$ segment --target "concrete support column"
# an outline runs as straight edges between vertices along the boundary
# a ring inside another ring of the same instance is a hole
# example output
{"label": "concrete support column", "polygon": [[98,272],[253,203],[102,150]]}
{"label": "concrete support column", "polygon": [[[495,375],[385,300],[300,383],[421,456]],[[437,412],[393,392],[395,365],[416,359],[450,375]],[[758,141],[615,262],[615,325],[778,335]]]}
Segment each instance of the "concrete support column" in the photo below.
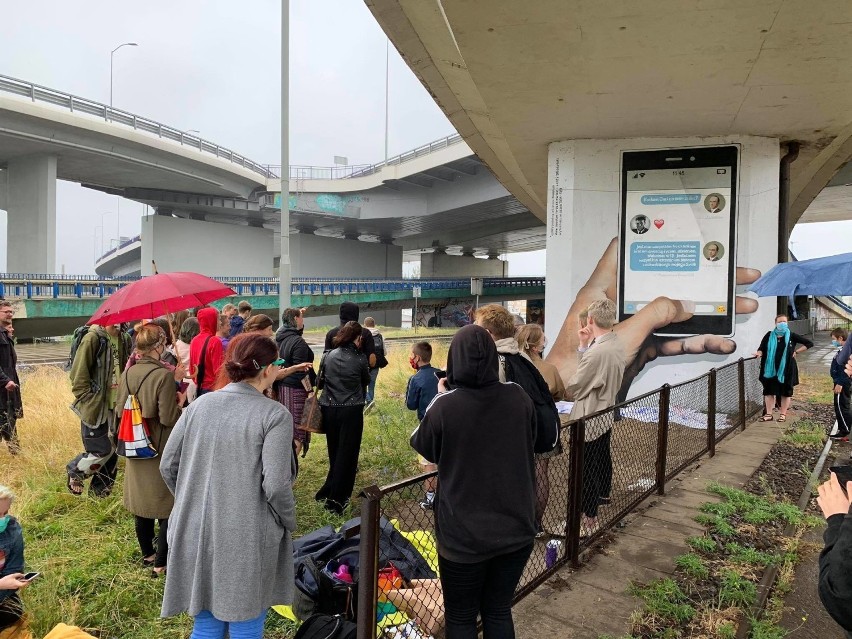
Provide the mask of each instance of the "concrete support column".
{"label": "concrete support column", "polygon": [[56,180],[57,160],[56,156],[43,156],[39,155],[10,160],[7,169],[7,200],[6,207],[8,214],[7,249],[7,268],[8,272],[52,274],[56,272]]}
{"label": "concrete support column", "polygon": [[420,256],[421,271],[420,278],[439,277],[467,277],[471,276],[488,277],[503,277],[507,275],[508,269],[508,262],[497,259],[483,259],[477,258],[472,255],[447,255],[444,251],[430,253],[425,253]]}
{"label": "concrete support column", "polygon": [[[578,327],[566,319],[579,291],[587,282],[613,239],[618,236],[621,201],[620,190],[621,151],[731,144],[740,144],[740,158],[736,265],[766,271],[777,263],[776,243],[778,214],[780,145],[777,139],[742,136],[732,136],[727,138],[689,138],[598,140],[591,139],[556,142],[549,146],[546,287],[547,331],[548,342],[553,345],[560,331],[576,331]],[[737,316],[733,339],[738,347],[732,355],[691,355],[659,358],[645,367],[631,387],[631,396],[694,377],[714,367],[752,354],[766,331],[772,328],[775,311],[775,300],[763,298],[756,313]],[[602,265],[598,281],[614,299],[617,285],[617,249],[616,254]],[[659,280],[659,295],[665,295],[665,275],[648,273]],[[746,287],[741,285],[736,292],[742,295]]]}

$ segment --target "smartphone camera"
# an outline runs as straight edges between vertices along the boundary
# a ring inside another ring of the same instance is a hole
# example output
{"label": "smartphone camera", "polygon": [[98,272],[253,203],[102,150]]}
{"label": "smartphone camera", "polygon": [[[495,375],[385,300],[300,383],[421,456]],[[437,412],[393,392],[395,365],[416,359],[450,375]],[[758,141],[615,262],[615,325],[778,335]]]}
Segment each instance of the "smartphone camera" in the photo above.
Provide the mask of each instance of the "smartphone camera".
{"label": "smartphone camera", "polygon": [[691,156],[690,159],[691,162],[694,162],[695,161],[695,157],[693,156]]}

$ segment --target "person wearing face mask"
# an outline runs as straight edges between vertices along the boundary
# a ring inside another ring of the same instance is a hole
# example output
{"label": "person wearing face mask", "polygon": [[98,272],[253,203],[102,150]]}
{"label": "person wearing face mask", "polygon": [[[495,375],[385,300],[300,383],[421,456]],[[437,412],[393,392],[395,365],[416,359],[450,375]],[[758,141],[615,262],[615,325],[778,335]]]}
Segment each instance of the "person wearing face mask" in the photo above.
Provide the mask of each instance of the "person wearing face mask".
{"label": "person wearing face mask", "polygon": [[343,325],[333,338],[332,345],[334,349],[326,354],[321,364],[317,382],[317,387],[323,391],[318,400],[322,413],[323,426],[326,432],[329,462],[329,468],[326,480],[315,496],[316,501],[324,502],[325,509],[341,515],[349,502],[354,485],[357,470],[364,420],[363,410],[366,399],[366,388],[370,380],[368,359],[360,350],[363,329],[358,322],[350,321]]}
{"label": "person wearing face mask", "polygon": [[838,350],[830,365],[830,373],[834,385],[833,389],[834,395],[834,405],[836,420],[836,430],[831,433],[832,439],[847,441],[852,425],[852,409],[850,409],[850,395],[852,395],[852,380],[844,369],[846,360],[842,360],[842,354],[847,340],[848,334],[846,330],[841,328],[836,328],[831,332],[832,346]]}
{"label": "person wearing face mask", "polygon": [[[436,375],[437,369],[431,366],[432,346],[426,341],[417,343],[412,346],[409,358],[409,364],[416,372],[408,381],[406,391],[406,405],[409,410],[416,410],[418,420],[422,421],[428,407],[438,392],[438,379]],[[419,504],[425,510],[432,510],[437,482],[437,477],[431,477],[424,482],[425,497]],[[427,460],[421,455],[418,460],[423,474],[437,470],[437,466]]]}
{"label": "person wearing face mask", "polygon": [[264,391],[272,386],[281,364],[274,341],[258,333],[238,334],[230,343],[220,377],[230,382],[218,391],[201,396],[184,411],[161,455],[160,472],[175,500],[169,521],[169,561],[162,610],[164,618],[186,612],[195,617],[191,639],[223,638],[228,631],[231,637],[261,639],[267,609],[273,605],[293,603],[294,575],[292,534],[296,527],[295,502],[292,487],[297,468],[292,446],[292,416],[281,404],[264,396]]}
{"label": "person wearing face mask", "polygon": [[[134,365],[125,370],[119,384],[117,406],[123,408],[129,395],[134,394],[138,400],[154,449],[162,452],[181,413],[179,408],[184,402],[184,395],[177,393],[177,385],[183,378],[185,372],[182,367],[170,369],[161,359],[166,347],[167,336],[160,325],[148,323],[139,328],[136,334],[136,356]],[[125,467],[123,501],[125,508],[135,516],[135,531],[142,555],[142,564],[153,568],[153,577],[165,572],[168,549],[167,536],[168,519],[173,505],[173,497],[160,475],[160,457],[142,459],[128,459]],[[159,520],[159,533],[155,536],[155,520]]]}
{"label": "person wearing face mask", "polygon": [[286,367],[298,365],[310,365],[307,371],[294,373],[282,376],[280,372],[273,389],[279,402],[288,409],[293,417],[294,425],[294,444],[297,456],[300,452],[303,457],[307,454],[310,443],[310,433],[298,427],[301,423],[305,401],[311,389],[316,383],[316,376],[312,368],[315,356],[313,351],[302,336],[304,328],[303,309],[287,308],[282,314],[281,325],[275,335],[279,358],[284,360]]}
{"label": "person wearing face mask", "polygon": [[23,617],[23,605],[17,591],[27,583],[21,584],[19,579],[24,571],[24,544],[21,527],[17,519],[10,515],[10,509],[15,497],[13,492],[7,486],[0,486],[0,631],[13,626]]}
{"label": "person wearing face mask", "polygon": [[763,386],[765,411],[760,421],[766,422],[773,421],[772,413],[777,395],[782,397],[778,422],[785,422],[792,400],[794,386],[798,385],[798,370],[795,360],[795,355],[813,347],[813,342],[806,338],[790,331],[786,314],[775,317],[775,328],[764,336],[755,355],[760,358],[760,380]]}

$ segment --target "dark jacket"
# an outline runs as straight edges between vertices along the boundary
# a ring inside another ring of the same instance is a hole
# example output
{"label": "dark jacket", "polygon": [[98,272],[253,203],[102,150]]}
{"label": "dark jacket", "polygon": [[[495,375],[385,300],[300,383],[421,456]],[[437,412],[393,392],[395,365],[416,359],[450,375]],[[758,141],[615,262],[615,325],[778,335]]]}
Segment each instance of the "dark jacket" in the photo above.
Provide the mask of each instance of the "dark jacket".
{"label": "dark jacket", "polygon": [[852,631],[852,559],[852,516],[837,514],[828,518],[824,538],[825,545],[819,559],[819,578],[818,589],[820,598],[825,608],[834,620],[847,631]]}
{"label": "dark jacket", "polygon": [[[24,543],[21,526],[16,518],[12,517],[5,531],[0,534],[0,577],[4,577],[10,574],[21,573],[25,572],[24,567]],[[0,602],[17,591],[12,590],[0,590]]]}
{"label": "dark jacket", "polygon": [[219,370],[224,362],[224,351],[221,340],[216,336],[218,326],[219,310],[208,307],[199,310],[197,316],[200,328],[200,333],[192,339],[190,346],[190,375],[196,378],[199,371],[202,352],[204,356],[204,379],[195,379],[198,388],[209,391],[214,389]]}
{"label": "dark jacket", "polygon": [[369,370],[366,358],[353,344],[349,343],[333,350],[326,354],[322,362],[318,380],[318,387],[323,391],[318,400],[319,404],[325,406],[356,406],[365,404],[365,392],[370,380]]}
{"label": "dark jacket", "polygon": [[848,360],[842,360],[841,355],[842,357],[843,348],[835,355],[830,366],[830,374],[834,384],[839,385],[848,390],[852,384],[852,379],[845,372],[845,366]]}
{"label": "dark jacket", "polygon": [[419,420],[423,419],[427,408],[438,392],[438,379],[434,376],[437,369],[428,364],[419,369],[416,374],[409,378],[406,391],[406,405],[408,409],[417,411],[417,416]]}
{"label": "dark jacket", "polygon": [[[17,357],[14,342],[4,327],[0,327],[0,410],[6,412],[11,408],[17,418],[23,417],[20,387],[20,383],[16,369]],[[19,386],[13,391],[6,391],[4,387],[10,380]],[[11,399],[11,406],[8,405]]]}
{"label": "dark jacket", "polygon": [[[228,337],[230,339],[243,332],[245,321],[243,317],[238,314],[232,317],[229,321],[229,325],[230,329]],[[214,329],[214,334],[216,332]]]}
{"label": "dark jacket", "polygon": [[[328,331],[325,338],[324,352],[329,352],[334,348],[333,343],[333,339],[337,334],[342,326],[351,321],[359,321],[359,306],[351,302],[345,302],[340,305],[339,315],[341,322],[339,326]],[[362,339],[360,349],[367,359],[371,367],[375,367],[375,345],[373,336],[368,328],[362,327]]]}
{"label": "dark jacket", "polygon": [[[294,327],[281,326],[275,334],[275,340],[278,347],[279,357],[285,360],[284,366],[288,367],[298,364],[309,362],[314,362],[315,356],[312,350],[302,336],[299,330]],[[281,386],[302,388],[302,379],[309,373],[297,372],[276,383],[276,387]]]}
{"label": "dark jacket", "polygon": [[[782,341],[776,349],[776,371],[783,358],[786,358],[784,377],[784,386],[793,387],[799,384],[798,369],[793,353],[798,345],[805,345],[808,349],[813,347],[813,342],[807,338],[791,331],[786,353]],[[769,338],[774,337],[774,331],[769,331],[764,336],[758,349],[763,355],[760,360],[760,369],[759,380],[765,381],[765,360],[767,353]]]}
{"label": "dark jacket", "polygon": [[528,395],[516,383],[499,383],[497,351],[491,336],[483,328],[471,325],[463,328],[455,335],[449,350],[447,377],[452,391],[438,395],[430,405],[419,427],[412,433],[411,444],[425,459],[438,465],[438,487],[435,499],[435,525],[439,554],[449,560],[461,563],[473,563],[518,550],[532,543],[535,535],[535,477],[533,453],[535,426],[534,406]]}

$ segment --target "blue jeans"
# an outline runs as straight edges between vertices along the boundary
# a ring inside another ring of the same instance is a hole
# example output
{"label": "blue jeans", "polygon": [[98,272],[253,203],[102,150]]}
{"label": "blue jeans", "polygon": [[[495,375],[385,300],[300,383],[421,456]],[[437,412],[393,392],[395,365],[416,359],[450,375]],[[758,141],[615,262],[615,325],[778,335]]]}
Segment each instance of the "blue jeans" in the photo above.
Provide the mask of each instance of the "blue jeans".
{"label": "blue jeans", "polygon": [[194,626],[190,639],[224,639],[227,630],[231,639],[262,639],[265,619],[267,611],[263,612],[260,616],[254,619],[240,622],[227,622],[216,619],[211,612],[204,610],[194,617]]}
{"label": "blue jeans", "polygon": [[375,390],[376,380],[380,370],[377,366],[376,368],[370,369],[369,373],[370,375],[370,380],[369,384],[367,388],[366,397],[366,403],[369,403],[374,400],[374,396]]}
{"label": "blue jeans", "polygon": [[484,639],[514,639],[515,635],[511,609],[512,599],[534,545],[530,544],[516,551],[475,563],[459,563],[451,561],[439,555],[440,578],[444,596],[447,639],[477,639],[477,615],[481,616]]}

